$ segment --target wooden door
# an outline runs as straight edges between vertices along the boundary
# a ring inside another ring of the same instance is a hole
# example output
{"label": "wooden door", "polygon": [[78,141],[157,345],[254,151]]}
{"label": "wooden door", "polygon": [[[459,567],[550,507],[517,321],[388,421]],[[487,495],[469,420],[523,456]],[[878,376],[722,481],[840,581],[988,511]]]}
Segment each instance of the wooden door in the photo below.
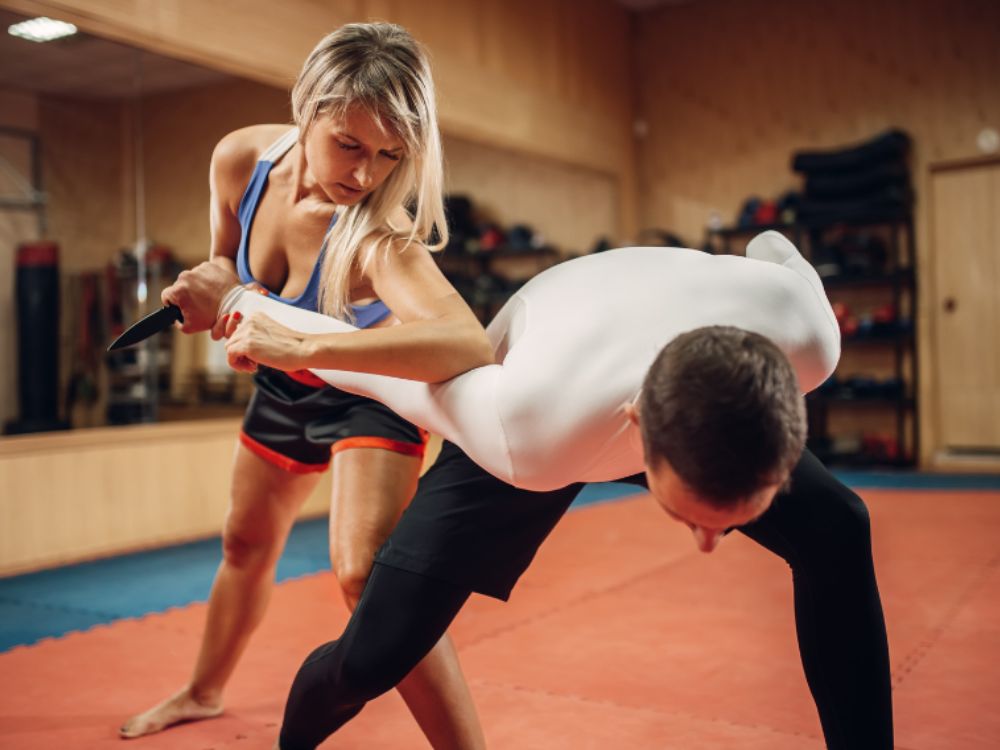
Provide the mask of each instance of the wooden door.
{"label": "wooden door", "polygon": [[1000,456],[1000,282],[1000,162],[936,169],[931,176],[933,267],[935,273],[931,317],[935,343],[933,362],[935,373],[935,439],[938,455]]}

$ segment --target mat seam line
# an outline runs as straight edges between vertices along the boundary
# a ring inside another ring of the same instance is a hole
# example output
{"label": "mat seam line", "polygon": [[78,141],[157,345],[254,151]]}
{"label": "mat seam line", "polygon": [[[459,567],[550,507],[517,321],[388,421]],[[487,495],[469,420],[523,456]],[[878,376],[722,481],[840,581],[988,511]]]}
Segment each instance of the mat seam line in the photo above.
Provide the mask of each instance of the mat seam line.
{"label": "mat seam line", "polygon": [[696,557],[692,554],[688,554],[646,570],[599,589],[591,589],[544,612],[538,613],[521,620],[487,632],[476,638],[465,642],[460,649],[476,646],[504,635],[522,627],[536,623],[586,601],[614,592],[648,577],[668,569],[683,561],[689,560]]}
{"label": "mat seam line", "polygon": [[967,585],[963,591],[941,619],[937,625],[931,628],[929,633],[904,657],[899,666],[892,674],[891,688],[895,691],[901,685],[907,676],[915,670],[944,634],[949,625],[953,622],[972,596],[985,582],[990,573],[1000,564],[1000,555],[996,555],[985,563]]}
{"label": "mat seam line", "polygon": [[472,684],[498,688],[503,688],[528,693],[571,700],[587,704],[602,705],[633,711],[649,713],[660,716],[666,716],[691,719],[741,728],[752,729],[765,729],[770,732],[786,736],[806,737],[822,742],[824,738],[810,733],[779,729],[767,724],[749,724],[735,721],[721,717],[707,717],[684,711],[672,710],[643,706],[630,705],[611,700],[592,698],[575,693],[561,693],[539,688],[531,688],[520,685],[508,683],[501,683],[485,680],[473,680]]}
{"label": "mat seam line", "polygon": [[108,618],[121,619],[123,615],[116,615],[105,611],[75,607],[70,605],[56,604],[26,600],[13,599],[6,597],[0,596],[0,603],[5,603],[14,605],[35,607],[48,610],[60,611],[71,614],[82,614],[91,615],[103,618]]}

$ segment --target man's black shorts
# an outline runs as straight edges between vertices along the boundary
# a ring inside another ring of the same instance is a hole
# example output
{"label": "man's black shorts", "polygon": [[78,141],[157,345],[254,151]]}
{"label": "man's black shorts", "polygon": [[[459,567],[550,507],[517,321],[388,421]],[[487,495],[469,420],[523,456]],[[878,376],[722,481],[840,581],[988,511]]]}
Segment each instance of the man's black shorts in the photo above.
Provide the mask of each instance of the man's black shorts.
{"label": "man's black shorts", "polygon": [[[535,492],[517,488],[493,476],[477,465],[452,443],[444,442],[439,458],[421,479],[414,498],[391,535],[376,555],[376,562],[452,583],[506,601],[518,579],[530,564],[540,546],[583,487],[584,483],[575,483],[553,491]],[[619,481],[645,486],[645,475],[636,475]]]}

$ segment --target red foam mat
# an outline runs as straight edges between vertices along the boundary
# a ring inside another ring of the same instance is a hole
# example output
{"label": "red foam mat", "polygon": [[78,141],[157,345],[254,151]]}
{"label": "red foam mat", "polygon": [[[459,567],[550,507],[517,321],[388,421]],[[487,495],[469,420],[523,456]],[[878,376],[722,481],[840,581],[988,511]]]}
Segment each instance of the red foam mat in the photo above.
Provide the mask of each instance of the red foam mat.
{"label": "red foam mat", "polygon": [[[492,748],[641,748],[803,750],[823,747],[818,721],[800,667],[794,639],[790,577],[783,563],[738,534],[726,538],[716,554],[698,554],[685,528],[666,519],[646,497],[576,510],[560,525],[507,605],[474,596],[452,629]],[[184,683],[193,662],[205,610],[203,604],[100,627],[0,654],[0,748],[46,750],[73,748],[263,750],[273,745],[287,688],[302,657],[318,643],[336,637],[347,617],[332,577],[326,573],[280,585],[268,615],[231,682],[225,716],[122,744],[115,732],[123,718],[158,701]],[[1000,492],[865,491],[872,514],[877,564],[892,649],[898,746],[907,750],[990,750],[1000,746],[1000,669]],[[395,693],[373,703],[326,746],[332,748],[419,748],[427,745]]]}

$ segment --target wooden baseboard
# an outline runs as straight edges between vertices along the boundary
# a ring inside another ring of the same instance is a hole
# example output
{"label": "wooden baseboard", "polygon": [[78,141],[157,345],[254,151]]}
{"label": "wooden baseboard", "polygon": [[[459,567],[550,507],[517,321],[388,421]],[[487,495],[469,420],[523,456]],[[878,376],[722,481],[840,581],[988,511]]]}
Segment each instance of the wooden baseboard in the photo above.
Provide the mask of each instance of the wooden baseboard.
{"label": "wooden baseboard", "polygon": [[[232,419],[76,430],[68,432],[5,438],[0,443],[0,576],[9,575],[188,541],[220,534],[229,502],[229,488],[240,420]],[[302,515],[321,515],[329,506],[329,480],[327,476],[304,505]]]}
{"label": "wooden baseboard", "polygon": [[932,454],[927,462],[926,468],[931,471],[938,471],[950,473],[975,473],[1000,474],[1000,455],[983,454],[979,455],[969,455],[955,454],[941,451]]}

